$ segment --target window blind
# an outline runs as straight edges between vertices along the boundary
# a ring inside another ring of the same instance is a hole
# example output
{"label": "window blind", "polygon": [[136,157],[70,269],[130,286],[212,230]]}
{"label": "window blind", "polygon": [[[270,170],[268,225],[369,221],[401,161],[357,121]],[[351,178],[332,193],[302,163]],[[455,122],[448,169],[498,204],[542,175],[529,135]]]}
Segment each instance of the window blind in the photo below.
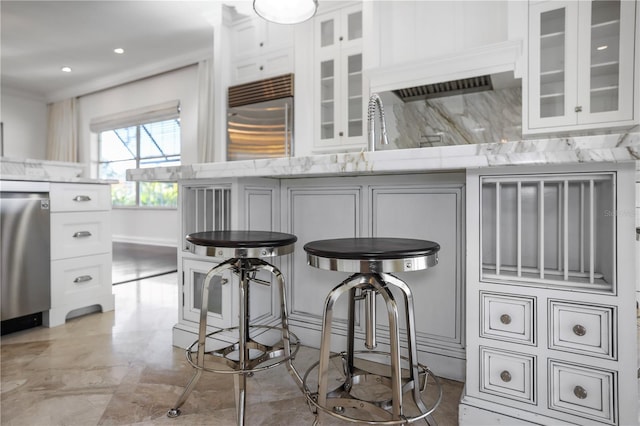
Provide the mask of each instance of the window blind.
{"label": "window blind", "polygon": [[90,122],[90,128],[91,132],[98,133],[109,130],[118,129],[132,126],[178,118],[180,111],[180,103],[177,99],[160,104],[121,112],[91,119]]}

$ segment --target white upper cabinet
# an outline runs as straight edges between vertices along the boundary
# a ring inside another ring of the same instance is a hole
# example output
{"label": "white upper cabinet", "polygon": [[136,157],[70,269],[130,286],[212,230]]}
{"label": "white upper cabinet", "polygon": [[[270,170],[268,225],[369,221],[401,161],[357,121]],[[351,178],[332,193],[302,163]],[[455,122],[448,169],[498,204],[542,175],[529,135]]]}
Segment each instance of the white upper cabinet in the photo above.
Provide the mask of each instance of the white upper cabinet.
{"label": "white upper cabinet", "polygon": [[529,11],[529,42],[527,83],[524,95],[523,133],[540,133],[633,125],[637,118],[634,114],[634,53],[636,1],[553,1],[531,4]]}
{"label": "white upper cabinet", "polygon": [[293,71],[293,27],[289,25],[283,25],[270,23],[258,17],[250,17],[235,22],[231,28],[231,57],[232,61],[231,84],[239,84],[288,73]]}
{"label": "white upper cabinet", "polygon": [[360,149],[364,143],[365,87],[363,79],[363,63],[362,44],[363,30],[362,9],[360,5],[356,5],[317,16],[314,21],[314,118],[314,151],[340,151]]}

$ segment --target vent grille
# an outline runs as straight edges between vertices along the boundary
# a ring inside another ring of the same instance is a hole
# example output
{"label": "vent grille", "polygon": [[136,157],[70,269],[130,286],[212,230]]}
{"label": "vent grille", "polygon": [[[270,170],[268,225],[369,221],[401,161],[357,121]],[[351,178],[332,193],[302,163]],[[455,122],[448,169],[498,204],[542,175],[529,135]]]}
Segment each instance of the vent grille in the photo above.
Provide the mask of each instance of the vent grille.
{"label": "vent grille", "polygon": [[484,91],[493,89],[490,75],[481,76],[449,81],[445,82],[418,86],[410,88],[395,90],[394,93],[401,98],[404,102],[425,99],[435,98]]}
{"label": "vent grille", "polygon": [[228,92],[228,103],[229,107],[234,107],[252,104],[272,100],[284,98],[293,96],[294,90],[294,74],[287,74],[280,76],[240,85],[229,87]]}

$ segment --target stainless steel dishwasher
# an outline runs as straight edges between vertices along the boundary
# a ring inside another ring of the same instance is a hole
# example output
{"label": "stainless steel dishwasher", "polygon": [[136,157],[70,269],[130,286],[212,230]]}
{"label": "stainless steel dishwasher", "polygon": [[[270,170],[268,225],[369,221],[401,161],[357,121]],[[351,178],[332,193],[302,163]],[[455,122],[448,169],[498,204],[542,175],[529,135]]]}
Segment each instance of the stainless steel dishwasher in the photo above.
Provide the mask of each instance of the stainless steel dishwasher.
{"label": "stainless steel dishwasher", "polygon": [[0,277],[2,334],[42,324],[42,312],[51,308],[50,251],[50,231],[49,184],[45,182],[34,182],[2,181],[0,185],[0,230],[1,246],[0,250],[1,268]]}

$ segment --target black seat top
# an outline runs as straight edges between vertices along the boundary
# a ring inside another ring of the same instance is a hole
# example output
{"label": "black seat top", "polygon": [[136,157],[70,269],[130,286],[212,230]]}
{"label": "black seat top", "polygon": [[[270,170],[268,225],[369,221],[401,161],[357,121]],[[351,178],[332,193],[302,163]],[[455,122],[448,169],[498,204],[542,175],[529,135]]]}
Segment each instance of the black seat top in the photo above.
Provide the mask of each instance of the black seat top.
{"label": "black seat top", "polygon": [[191,243],[196,245],[218,247],[241,248],[274,247],[280,247],[295,243],[298,238],[294,235],[285,233],[265,231],[233,230],[229,231],[209,231],[192,233],[186,236],[186,240]]}
{"label": "black seat top", "polygon": [[341,239],[332,239],[313,241],[305,244],[304,249],[308,254],[314,255],[319,257],[341,259],[355,259],[376,260],[408,258],[435,255],[440,249],[439,244],[431,241],[402,238],[343,238]]}

